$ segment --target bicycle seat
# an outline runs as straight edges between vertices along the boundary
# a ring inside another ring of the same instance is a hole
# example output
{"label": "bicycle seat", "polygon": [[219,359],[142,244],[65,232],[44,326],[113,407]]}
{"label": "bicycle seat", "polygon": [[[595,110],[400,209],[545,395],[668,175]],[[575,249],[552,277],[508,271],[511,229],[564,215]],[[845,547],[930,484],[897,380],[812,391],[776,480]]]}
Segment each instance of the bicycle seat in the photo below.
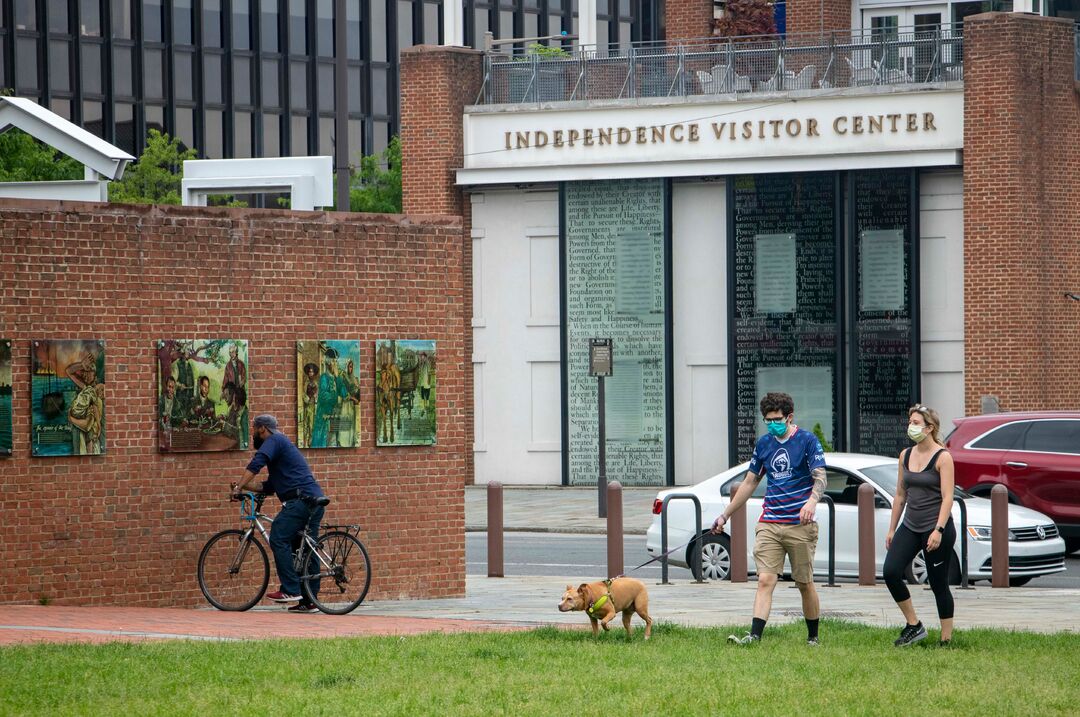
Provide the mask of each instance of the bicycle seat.
{"label": "bicycle seat", "polygon": [[326,496],[321,496],[310,498],[309,502],[314,505],[319,507],[323,507],[327,505],[331,502],[330,498]]}

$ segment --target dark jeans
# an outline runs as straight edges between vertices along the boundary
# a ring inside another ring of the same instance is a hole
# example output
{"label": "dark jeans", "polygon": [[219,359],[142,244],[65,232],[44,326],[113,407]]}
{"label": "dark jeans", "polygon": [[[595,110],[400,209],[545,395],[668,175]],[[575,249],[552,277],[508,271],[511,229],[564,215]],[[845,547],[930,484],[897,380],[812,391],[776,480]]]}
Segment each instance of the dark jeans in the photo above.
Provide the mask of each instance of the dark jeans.
{"label": "dark jeans", "polygon": [[[306,526],[308,533],[316,540],[324,511],[324,506],[310,506],[299,498],[285,502],[281,510],[274,519],[271,526],[269,542],[271,546],[280,583],[281,592],[291,595],[301,595],[299,579],[293,565],[294,553],[294,540],[298,540],[301,532]],[[315,593],[319,592],[317,583],[313,588]],[[309,568],[312,572],[316,566],[309,564]],[[317,561],[312,557],[312,564]]]}
{"label": "dark jeans", "polygon": [[[883,571],[886,584],[894,600],[899,603],[911,598],[904,578],[905,571],[919,551],[925,549],[930,532],[915,533],[902,524],[896,531],[885,559]],[[939,619],[949,619],[953,618],[954,606],[948,580],[950,565],[953,558],[953,548],[957,536],[951,517],[945,526],[941,542],[935,551],[924,552],[929,582],[934,593]]]}

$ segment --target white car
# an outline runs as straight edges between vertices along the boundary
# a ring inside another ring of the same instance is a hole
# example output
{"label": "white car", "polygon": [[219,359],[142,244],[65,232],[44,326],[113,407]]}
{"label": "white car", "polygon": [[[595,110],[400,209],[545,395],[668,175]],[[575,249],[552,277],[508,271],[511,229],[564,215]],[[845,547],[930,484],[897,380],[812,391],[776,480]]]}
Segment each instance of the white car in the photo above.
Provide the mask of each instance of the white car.
{"label": "white car", "polygon": [[[866,454],[826,453],[827,494],[835,503],[835,575],[842,577],[858,577],[858,539],[857,490],[863,482],[872,486],[875,493],[875,561],[877,577],[882,575],[887,531],[896,487],[898,459]],[[702,551],[703,578],[726,579],[730,568],[730,521],[723,535],[707,535],[714,520],[729,503],[731,486],[740,484],[748,470],[747,462],[693,486],[677,487],[659,492],[653,506],[654,519],[648,530],[646,548],[651,557],[661,555],[661,505],[668,494],[691,493],[700,500],[703,537],[692,544]],[[1052,519],[1036,511],[1012,504],[1008,505],[1010,584],[1018,587],[1039,576],[1064,571],[1065,546]],[[968,579],[991,579],[990,500],[973,497],[958,488],[956,495],[965,499],[967,511]],[[668,501],[668,550],[692,540],[695,528],[693,501],[686,499]],[[817,506],[816,519],[820,527],[814,567],[815,575],[828,575],[829,509],[824,500]],[[746,506],[748,571],[755,572],[753,556],[754,528],[760,516],[767,478],[761,481]],[[959,504],[954,503],[952,511],[957,533],[954,560],[949,570],[952,584],[960,584],[961,525]],[[922,583],[926,580],[925,562],[921,552],[909,568],[909,581]],[[669,563],[688,568],[692,547],[671,553]]]}

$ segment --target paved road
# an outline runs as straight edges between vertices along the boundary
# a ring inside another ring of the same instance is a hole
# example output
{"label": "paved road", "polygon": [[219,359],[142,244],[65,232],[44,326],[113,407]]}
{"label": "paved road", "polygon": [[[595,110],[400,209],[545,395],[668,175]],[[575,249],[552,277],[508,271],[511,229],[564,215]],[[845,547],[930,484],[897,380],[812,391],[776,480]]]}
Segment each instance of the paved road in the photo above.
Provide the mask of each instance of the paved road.
{"label": "paved road", "polygon": [[[507,576],[547,576],[580,575],[582,580],[606,576],[606,536],[592,535],[517,532],[504,534],[504,569]],[[468,575],[487,575],[486,533],[466,533],[466,566]],[[1066,562],[1067,571],[1039,578],[1028,583],[1029,587],[1080,588],[1080,555],[1072,555]],[[624,538],[624,565],[627,570],[647,560],[643,536],[631,535]],[[647,581],[659,581],[661,576],[660,563],[652,563],[633,574]],[[684,581],[691,579],[689,570],[671,566],[668,579]]]}

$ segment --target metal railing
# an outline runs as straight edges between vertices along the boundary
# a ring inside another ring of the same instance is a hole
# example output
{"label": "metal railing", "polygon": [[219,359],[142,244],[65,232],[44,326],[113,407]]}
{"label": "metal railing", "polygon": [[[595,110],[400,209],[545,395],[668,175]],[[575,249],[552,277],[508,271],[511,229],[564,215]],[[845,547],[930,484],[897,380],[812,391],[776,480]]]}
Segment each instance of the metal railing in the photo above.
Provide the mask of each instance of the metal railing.
{"label": "metal railing", "polygon": [[575,48],[550,47],[538,52],[535,44],[485,53],[483,87],[477,101],[482,104],[510,104],[652,97],[738,96],[743,94],[928,83],[958,83],[963,81],[962,36],[958,25],[947,24],[896,29],[705,39],[678,44],[638,43],[622,49]]}

